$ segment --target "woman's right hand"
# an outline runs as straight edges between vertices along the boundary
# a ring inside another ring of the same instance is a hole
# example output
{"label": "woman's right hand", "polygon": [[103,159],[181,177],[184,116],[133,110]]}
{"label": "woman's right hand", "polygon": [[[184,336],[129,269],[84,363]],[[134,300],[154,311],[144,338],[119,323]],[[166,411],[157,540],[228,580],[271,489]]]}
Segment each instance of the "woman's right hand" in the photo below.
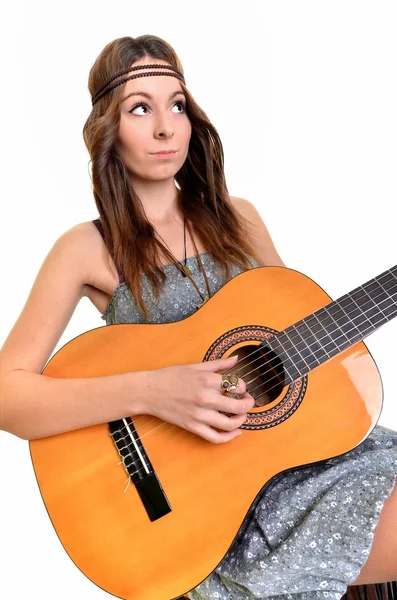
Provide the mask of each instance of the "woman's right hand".
{"label": "woman's right hand", "polygon": [[[238,378],[238,387],[232,393],[241,394],[241,398],[235,399],[224,395],[220,387],[222,375],[216,371],[228,371],[235,365],[237,357],[233,356],[226,359],[220,359],[192,364],[167,367],[146,372],[147,378],[147,385],[145,399],[145,414],[150,414],[163,420],[177,425],[213,443],[222,443],[230,441],[237,437],[242,431],[238,428],[247,420],[247,412],[255,406],[255,400],[246,390],[246,385],[242,378]],[[233,413],[230,417],[218,411]]]}

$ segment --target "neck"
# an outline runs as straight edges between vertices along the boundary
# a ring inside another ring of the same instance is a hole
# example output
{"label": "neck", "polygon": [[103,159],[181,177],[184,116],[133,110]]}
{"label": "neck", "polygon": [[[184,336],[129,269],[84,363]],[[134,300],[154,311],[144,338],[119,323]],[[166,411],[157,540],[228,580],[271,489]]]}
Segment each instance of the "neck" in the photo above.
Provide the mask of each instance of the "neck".
{"label": "neck", "polygon": [[282,358],[286,374],[286,382],[294,381],[355,343],[362,340],[385,323],[397,316],[397,265],[388,270],[347,294],[323,307],[277,334],[267,342],[261,345],[268,346]]}
{"label": "neck", "polygon": [[180,212],[179,197],[179,191],[175,184],[174,179],[172,179],[158,181],[136,180],[132,182],[133,187],[141,202],[147,218],[153,225],[157,226],[168,224],[173,221]]}

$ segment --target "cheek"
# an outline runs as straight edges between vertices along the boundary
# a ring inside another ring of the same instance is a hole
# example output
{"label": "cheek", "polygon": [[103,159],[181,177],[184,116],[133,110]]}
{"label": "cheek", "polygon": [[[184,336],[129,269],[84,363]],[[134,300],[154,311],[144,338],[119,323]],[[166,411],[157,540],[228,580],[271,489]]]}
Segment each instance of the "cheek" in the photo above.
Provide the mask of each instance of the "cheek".
{"label": "cheek", "polygon": [[184,133],[185,142],[186,148],[186,155],[187,153],[189,148],[192,132],[192,127],[190,121],[189,121],[186,126]]}
{"label": "cheek", "polygon": [[186,124],[186,129],[185,127],[186,135],[189,139],[191,137],[192,129],[191,123],[189,119],[187,119]]}
{"label": "cheek", "polygon": [[127,128],[120,128],[118,138],[118,147],[120,151],[125,154],[134,155],[139,153],[145,146],[145,136],[142,131],[138,130],[134,130],[131,126]]}

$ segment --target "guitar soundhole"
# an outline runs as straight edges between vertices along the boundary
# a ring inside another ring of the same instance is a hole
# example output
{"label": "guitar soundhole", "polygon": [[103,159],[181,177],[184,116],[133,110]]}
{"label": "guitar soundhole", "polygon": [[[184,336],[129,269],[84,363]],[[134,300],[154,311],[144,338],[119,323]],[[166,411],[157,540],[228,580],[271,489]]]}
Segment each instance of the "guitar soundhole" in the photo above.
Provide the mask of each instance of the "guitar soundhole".
{"label": "guitar soundhole", "polygon": [[247,386],[247,390],[255,399],[255,407],[261,407],[271,403],[280,396],[284,387],[284,371],[282,362],[278,356],[269,347],[249,344],[240,347],[231,353],[231,355],[238,354],[238,366],[229,372],[237,375],[243,379]]}

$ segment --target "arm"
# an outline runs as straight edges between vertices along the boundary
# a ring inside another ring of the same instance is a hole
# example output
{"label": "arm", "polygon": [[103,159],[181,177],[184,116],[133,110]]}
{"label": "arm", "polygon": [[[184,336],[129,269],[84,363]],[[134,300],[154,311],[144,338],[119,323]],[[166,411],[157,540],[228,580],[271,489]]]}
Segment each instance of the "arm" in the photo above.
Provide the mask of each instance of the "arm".
{"label": "arm", "polygon": [[102,377],[63,379],[40,375],[67,325],[78,303],[85,293],[90,266],[95,259],[95,243],[88,233],[87,223],[81,223],[63,234],[55,243],[44,261],[33,285],[23,310],[3,345],[0,357],[0,428],[24,439],[35,439],[140,413],[146,372],[141,371]]}

